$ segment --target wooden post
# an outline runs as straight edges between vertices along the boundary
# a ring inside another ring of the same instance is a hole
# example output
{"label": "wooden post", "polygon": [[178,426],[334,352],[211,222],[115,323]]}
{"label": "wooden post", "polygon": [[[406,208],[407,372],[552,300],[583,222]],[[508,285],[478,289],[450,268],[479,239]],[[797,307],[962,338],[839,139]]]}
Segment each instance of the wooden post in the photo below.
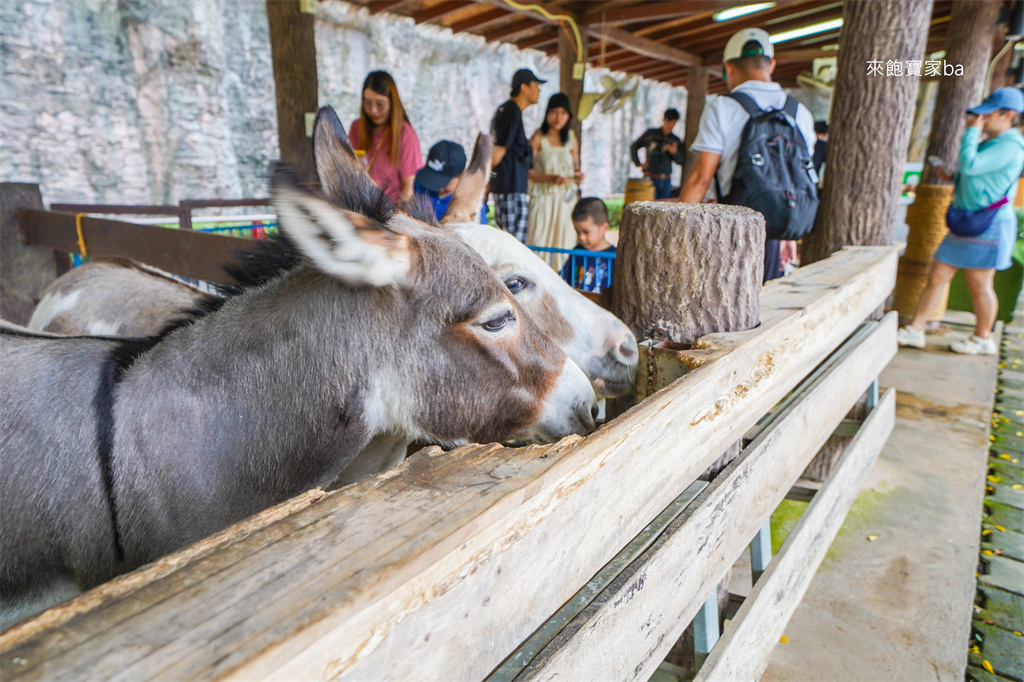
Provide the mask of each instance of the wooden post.
{"label": "wooden post", "polygon": [[[765,233],[764,216],[746,207],[718,204],[691,204],[636,202],[624,209],[618,252],[613,309],[616,315],[632,328],[638,339],[656,339],[666,348],[647,346],[641,356],[640,379],[648,381],[647,392],[665,387],[677,374],[662,375],[660,382],[645,371],[645,365],[652,366],[660,356],[675,354],[673,348],[688,347],[707,333],[750,330],[759,324]],[[705,608],[695,622],[687,627],[666,661],[693,671],[710,649],[727,606],[729,572],[707,599],[707,604],[718,604],[717,612]],[[734,443],[700,477],[710,481],[741,453],[741,442]],[[621,408],[617,403],[608,410]]]}
{"label": "wooden post", "polygon": [[313,172],[312,147],[310,136],[312,118],[307,127],[307,115],[314,116],[318,108],[318,92],[316,54],[314,31],[315,15],[304,10],[306,3],[299,0],[267,0],[266,7],[270,38],[275,86],[279,143],[281,160],[297,169]]}
{"label": "wooden post", "polygon": [[709,69],[705,66],[690,66],[687,81],[687,101],[686,105],[684,139],[686,150],[686,162],[682,170],[680,181],[681,187],[691,171],[696,159],[696,154],[690,150],[697,134],[700,120],[704,110],[707,98]]}
{"label": "wooden post", "polygon": [[994,31],[991,55],[992,59],[999,55],[998,60],[992,68],[992,77],[985,92],[986,95],[999,88],[1014,85],[1009,75],[1010,68],[1014,51],[1012,45],[1007,49],[1006,26],[1001,24],[996,26]]}
{"label": "wooden post", "polygon": [[[558,47],[559,69],[559,90],[567,95],[572,109],[573,117],[571,126],[577,141],[581,143],[581,135],[582,125],[578,115],[580,102],[584,87],[583,73],[576,73],[580,78],[574,78],[574,66],[577,62],[577,53],[573,46],[575,36],[570,40],[566,27],[559,31]],[[585,64],[587,56],[587,33],[586,26],[580,25],[580,30],[583,40],[579,61]],[[581,20],[577,15],[576,20],[578,25]],[[541,103],[542,107],[547,103]]]}
{"label": "wooden post", "polygon": [[44,290],[57,276],[57,263],[54,250],[26,245],[23,240],[17,214],[19,208],[41,209],[43,205],[39,185],[26,183],[0,183],[0,319],[23,325],[27,323]]}
{"label": "wooden post", "polygon": [[700,120],[704,110],[708,88],[708,77],[709,69],[705,66],[691,66],[689,70],[687,81],[687,102],[685,118],[685,143],[688,150],[696,137]]}
{"label": "wooden post", "polygon": [[[826,258],[845,245],[881,245],[891,243],[919,80],[918,76],[887,76],[885,61],[891,60],[902,65],[909,60],[923,60],[933,0],[848,0],[843,5],[843,29],[840,35],[839,57],[822,199],[814,230],[802,240],[802,262],[806,264]],[[869,65],[882,59],[880,74],[868,72]]]}
{"label": "wooden post", "polygon": [[710,333],[751,329],[758,324],[765,232],[763,216],[749,208],[720,204],[689,204],[638,202],[625,207],[618,248],[613,308],[616,315],[632,328],[638,339],[654,339],[690,347],[697,338]]}

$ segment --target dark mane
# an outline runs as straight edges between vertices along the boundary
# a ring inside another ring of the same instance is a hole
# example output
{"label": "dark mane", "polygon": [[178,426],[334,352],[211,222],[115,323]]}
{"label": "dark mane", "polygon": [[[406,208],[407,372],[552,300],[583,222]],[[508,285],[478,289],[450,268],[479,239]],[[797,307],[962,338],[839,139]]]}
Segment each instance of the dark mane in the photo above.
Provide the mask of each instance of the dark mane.
{"label": "dark mane", "polygon": [[434,227],[440,227],[432,205],[427,196],[420,194],[414,194],[410,199],[402,203],[401,208],[407,214],[414,219]]}
{"label": "dark mane", "polygon": [[[176,330],[188,326],[220,309],[229,299],[247,290],[260,287],[294,269],[307,260],[288,235],[285,229],[265,240],[256,240],[251,245],[234,253],[232,259],[222,267],[233,283],[224,285],[213,284],[217,294],[204,294],[193,307],[179,312],[173,321],[153,338],[154,344]],[[397,212],[393,203],[366,173],[352,173],[333,195],[325,197],[334,205],[358,213],[386,226]],[[301,178],[298,173],[278,162],[272,173],[275,182],[291,184],[324,196],[323,190],[316,181]],[[429,224],[437,225],[431,206],[424,202],[424,206],[416,206],[417,213],[429,214]]]}

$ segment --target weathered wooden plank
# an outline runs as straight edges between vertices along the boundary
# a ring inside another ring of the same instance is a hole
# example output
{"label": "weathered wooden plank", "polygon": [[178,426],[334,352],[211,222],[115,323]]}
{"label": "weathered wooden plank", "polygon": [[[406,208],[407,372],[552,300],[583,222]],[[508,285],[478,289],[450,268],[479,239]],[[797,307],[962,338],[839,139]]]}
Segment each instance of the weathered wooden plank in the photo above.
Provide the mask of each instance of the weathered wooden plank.
{"label": "weathered wooden plank", "polygon": [[[889,316],[840,363],[818,378],[801,401],[795,402],[736,459],[638,561],[629,568],[543,651],[517,680],[588,679],[648,680],[675,641],[763,523],[846,412],[896,352],[894,314]],[[622,646],[623,633],[629,633],[629,646]]]}
{"label": "weathered wooden plank", "polygon": [[870,413],[844,453],[843,457],[792,530],[776,556],[728,626],[696,678],[698,682],[758,679],[767,667],[770,655],[811,581],[893,427],[895,415],[895,389],[887,390],[876,408]]}
{"label": "weathered wooden plank", "polygon": [[[138,261],[184,277],[219,283],[232,283],[220,266],[230,260],[233,253],[252,245],[248,239],[144,225],[83,215],[81,221],[82,233],[88,255],[92,257],[123,257]],[[49,247],[62,252],[80,254],[74,214],[22,208],[18,213],[25,242],[32,245]]]}
{"label": "weathered wooden plank", "polygon": [[242,677],[479,678],[491,670],[606,563],[726,448],[735,441],[836,347],[886,298],[895,278],[896,250],[884,247],[856,247],[764,288],[760,327],[750,331],[705,336],[689,356],[695,370],[585,439],[567,439],[555,447],[513,450],[479,445],[448,453],[428,449],[383,475],[325,496],[317,504],[138,589],[105,602],[57,627],[12,640],[0,637],[0,670],[6,679],[74,679],[104,677],[161,679]]}

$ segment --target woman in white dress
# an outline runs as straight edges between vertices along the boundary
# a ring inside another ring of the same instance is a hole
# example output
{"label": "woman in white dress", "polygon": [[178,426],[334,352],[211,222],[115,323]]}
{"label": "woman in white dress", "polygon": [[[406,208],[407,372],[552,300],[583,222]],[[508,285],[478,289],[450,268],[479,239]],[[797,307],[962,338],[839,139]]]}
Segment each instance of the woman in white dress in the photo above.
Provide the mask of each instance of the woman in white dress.
{"label": "woman in white dress", "polygon": [[571,249],[577,241],[571,218],[572,209],[578,197],[578,186],[584,176],[580,173],[578,143],[569,125],[572,119],[568,97],[561,92],[550,97],[542,126],[533,135],[530,140],[534,155],[534,167],[529,171],[530,195],[527,243],[531,245]]}

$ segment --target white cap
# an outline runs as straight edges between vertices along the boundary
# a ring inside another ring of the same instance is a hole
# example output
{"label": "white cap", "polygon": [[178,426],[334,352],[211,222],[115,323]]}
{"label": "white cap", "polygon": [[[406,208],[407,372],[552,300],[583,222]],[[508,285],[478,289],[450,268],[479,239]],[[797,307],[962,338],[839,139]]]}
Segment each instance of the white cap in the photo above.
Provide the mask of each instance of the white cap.
{"label": "white cap", "polygon": [[742,55],[743,47],[748,42],[753,41],[759,43],[762,49],[762,54],[770,59],[774,58],[774,48],[770,40],[769,35],[765,30],[757,28],[749,28],[738,31],[731,37],[726,46],[723,55],[723,62],[727,62],[733,60],[738,59],[744,56],[753,56],[751,55]]}

